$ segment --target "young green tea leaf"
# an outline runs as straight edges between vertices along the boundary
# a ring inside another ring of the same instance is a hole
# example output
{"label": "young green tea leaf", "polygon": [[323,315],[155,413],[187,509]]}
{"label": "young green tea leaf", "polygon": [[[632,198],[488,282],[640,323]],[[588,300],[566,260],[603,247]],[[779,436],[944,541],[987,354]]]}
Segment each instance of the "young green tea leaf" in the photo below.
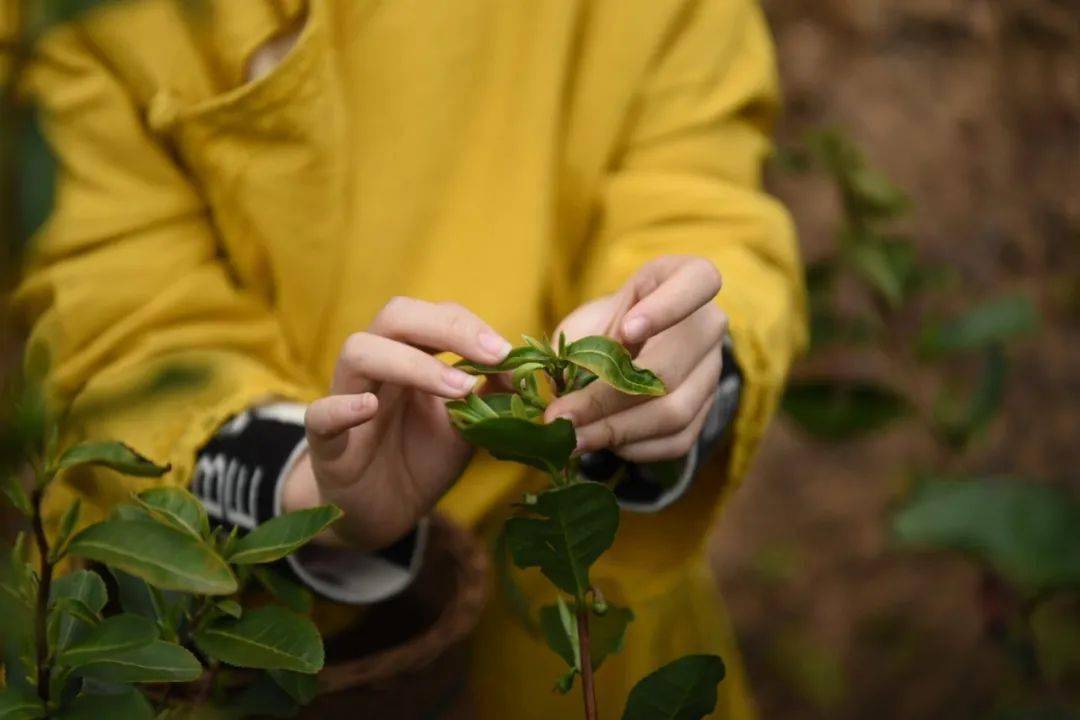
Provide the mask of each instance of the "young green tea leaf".
{"label": "young green tea leaf", "polygon": [[77,668],[109,657],[114,654],[147,645],[158,639],[157,629],[154,623],[147,619],[137,615],[126,613],[108,617],[93,628],[79,641],[73,644],[59,654],[57,661],[62,666]]}
{"label": "young green tea leaf", "polygon": [[472,374],[494,374],[512,371],[526,364],[536,364],[542,366],[551,358],[546,352],[530,346],[523,346],[512,349],[505,359],[498,364],[490,365],[479,363],[464,359],[455,363],[455,367]]}
{"label": "young green tea leaf", "polygon": [[236,619],[238,619],[242,616],[243,611],[241,606],[237,601],[227,599],[216,602],[214,605],[215,610],[226,616]]}
{"label": "young green tea leaf", "polygon": [[143,694],[134,688],[130,688],[114,694],[94,694],[84,693],[78,696],[55,716],[57,720],[154,720],[155,714],[152,707]]}
{"label": "young green tea leaf", "polygon": [[159,466],[136,452],[124,443],[118,442],[84,442],[71,447],[62,454],[57,467],[62,470],[81,465],[101,465],[126,475],[141,477],[159,477],[169,470],[169,466]]}
{"label": "young green tea leaf", "polygon": [[202,674],[202,667],[194,655],[179,645],[159,640],[146,645],[115,653],[80,668],[79,672],[82,676],[112,684],[192,682]]}
{"label": "young green tea leaf", "polygon": [[485,403],[496,413],[498,417],[519,417],[514,411],[515,398],[524,406],[523,411],[526,415],[521,419],[533,420],[540,417],[544,412],[540,409],[526,402],[518,395],[510,393],[492,393],[484,396]]}
{"label": "young green tea leaf", "polygon": [[296,702],[301,705],[307,705],[315,697],[317,690],[317,680],[315,675],[299,673],[286,670],[269,670],[267,675]]}
{"label": "young green tea leaf", "polygon": [[71,644],[80,642],[100,623],[100,616],[80,600],[73,598],[61,598],[50,606],[46,622],[48,648],[54,653],[62,651]]}
{"label": "young green tea leaf", "polygon": [[[50,613],[49,619],[52,625],[49,634],[53,648],[60,651],[78,638],[97,622],[97,614],[101,612],[106,605],[108,597],[105,583],[96,572],[89,570],[79,570],[57,578],[52,585],[50,595],[50,605],[58,607],[69,601],[74,601],[86,608],[85,612],[77,614],[69,611]],[[86,616],[88,612],[92,621],[88,622]]]}
{"label": "young green tea leaf", "polygon": [[[600,616],[590,610],[589,629],[589,643],[591,663],[594,670],[599,668],[606,658],[622,649],[628,627],[635,615],[628,609],[609,605],[606,612]],[[580,672],[580,654],[578,650],[578,630],[576,613],[560,599],[559,605],[543,607],[540,611],[540,627],[548,645],[574,669]]]}
{"label": "young green tea leaf", "polygon": [[135,497],[140,506],[156,519],[197,538],[208,538],[210,533],[208,518],[203,504],[187,490],[177,487],[155,487],[140,493]]}
{"label": "young green tea leaf", "polygon": [[805,431],[816,438],[835,441],[855,439],[881,429],[906,416],[910,410],[909,402],[888,387],[866,383],[827,379],[823,380],[797,380],[789,384],[781,401],[784,412]]}
{"label": "young green tea leaf", "polygon": [[717,685],[725,677],[725,668],[721,659],[713,655],[689,655],[678,659],[660,668],[644,678],[633,687],[628,697],[622,720],[699,720],[714,711],[717,701]]}
{"label": "young green tea leaf", "polygon": [[259,564],[273,562],[290,554],[304,545],[342,516],[341,510],[331,505],[327,505],[280,515],[257,527],[236,542],[228,559],[232,564]]}
{"label": "young green tea leaf", "polygon": [[0,479],[0,489],[8,499],[14,509],[27,518],[33,517],[33,509],[30,500],[17,475],[13,474],[6,474],[6,470],[0,470],[5,473]]}
{"label": "young green tea leaf", "polygon": [[482,419],[491,418],[495,418],[499,416],[483,399],[474,393],[466,397],[465,401],[467,405],[473,413]]}
{"label": "young green tea leaf", "polygon": [[568,361],[597,375],[600,379],[623,393],[656,396],[663,395],[666,391],[663,382],[653,372],[634,366],[629,352],[617,342],[602,336],[589,336],[575,341],[567,347],[566,357]]}
{"label": "young green tea leaf", "polygon": [[539,614],[539,624],[540,630],[548,646],[563,659],[570,669],[580,673],[581,667],[580,649],[576,618],[563,598],[559,596],[556,604],[542,607]]}
{"label": "young green tea leaf", "polygon": [[50,561],[54,562],[66,552],[66,546],[77,523],[81,512],[81,500],[77,498],[74,502],[70,504],[61,519],[57,536],[50,550]]}
{"label": "young green tea leaf", "polygon": [[240,620],[218,620],[196,634],[195,641],[200,650],[221,661],[238,667],[289,670],[309,674],[318,672],[323,667],[324,651],[319,632],[311,620],[280,606],[270,605],[247,611]]}
{"label": "young green tea leaf", "polygon": [[1080,502],[1066,491],[1030,482],[1000,478],[962,480],[932,479],[923,481],[893,519],[893,529],[897,538],[907,546],[950,549],[971,554],[1026,593],[1033,595],[1059,589],[1080,587]]}
{"label": "young green tea leaf", "polygon": [[227,564],[212,550],[199,540],[189,534],[160,523],[136,520],[110,519],[87,528],[73,538],[69,546],[69,554],[106,564],[134,575],[161,589],[212,595],[227,595],[237,591],[237,581]]}
{"label": "young green tea leaf", "polygon": [[464,438],[472,444],[486,449],[497,459],[519,462],[552,473],[561,471],[566,465],[576,445],[576,437],[572,423],[564,419],[558,419],[545,425],[513,417],[499,417],[475,422],[459,429]]}
{"label": "young green tea leaf", "polygon": [[589,587],[589,567],[612,545],[619,523],[619,509],[614,495],[606,486],[588,481],[543,492],[538,495],[536,504],[528,506],[527,512],[537,517],[512,517],[506,523],[507,541],[514,563],[521,568],[539,567],[542,573],[558,587],[582,602]]}
{"label": "young green tea leaf", "polygon": [[0,720],[36,720],[46,717],[45,707],[37,696],[28,691],[12,687],[0,688]]}

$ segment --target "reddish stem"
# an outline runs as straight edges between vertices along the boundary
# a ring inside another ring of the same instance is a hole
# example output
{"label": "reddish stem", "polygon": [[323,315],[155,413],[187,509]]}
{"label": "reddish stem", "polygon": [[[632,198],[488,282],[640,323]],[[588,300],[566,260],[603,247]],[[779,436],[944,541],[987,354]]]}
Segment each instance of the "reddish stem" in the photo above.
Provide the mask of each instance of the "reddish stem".
{"label": "reddish stem", "polygon": [[589,610],[586,603],[578,601],[577,625],[581,664],[581,670],[582,688],[586,720],[594,720],[598,717],[593,669],[591,661],[589,626]]}

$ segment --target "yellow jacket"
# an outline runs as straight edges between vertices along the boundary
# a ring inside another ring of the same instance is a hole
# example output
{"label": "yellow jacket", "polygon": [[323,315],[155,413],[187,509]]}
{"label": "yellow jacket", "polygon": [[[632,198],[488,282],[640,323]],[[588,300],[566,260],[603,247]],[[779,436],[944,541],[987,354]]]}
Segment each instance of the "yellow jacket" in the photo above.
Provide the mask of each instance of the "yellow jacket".
{"label": "yellow jacket", "polygon": [[[630,686],[661,663],[691,651],[719,651],[730,664],[718,718],[750,716],[732,640],[700,550],[721,499],[742,473],[773,409],[792,356],[804,342],[804,309],[796,246],[789,216],[759,188],[777,90],[770,40],[754,0],[476,0],[426,3],[343,0],[216,0],[209,16],[190,13],[184,0],[141,0],[111,4],[48,37],[30,80],[61,166],[54,214],[39,234],[35,255],[16,301],[32,326],[32,340],[48,344],[53,363],[49,386],[59,399],[77,405],[129,388],[161,365],[179,360],[206,363],[215,371],[210,385],[125,408],[72,430],[76,435],[120,438],[173,467],[168,482],[187,483],[196,451],[228,416],[270,397],[306,401],[324,392],[340,345],[394,294],[461,302],[509,337],[544,331],[584,300],[612,291],[648,259],[667,252],[707,255],[724,273],[723,305],[746,382],[727,466],[700,475],[689,496],[657,515],[625,515],[617,544],[593,571],[598,585],[637,613],[623,651],[598,673],[602,717],[615,718]],[[509,620],[497,596],[477,638],[474,679],[482,718],[576,717],[581,699],[550,692],[561,661]],[[519,467],[478,457],[440,507],[475,528],[501,513],[527,480]],[[84,522],[100,517],[141,483],[99,471],[69,474],[47,500],[52,524],[74,494],[84,498]],[[268,76],[244,84],[245,60],[265,39],[305,21],[298,43]],[[551,592],[546,582],[529,572],[522,580],[537,598]]]}

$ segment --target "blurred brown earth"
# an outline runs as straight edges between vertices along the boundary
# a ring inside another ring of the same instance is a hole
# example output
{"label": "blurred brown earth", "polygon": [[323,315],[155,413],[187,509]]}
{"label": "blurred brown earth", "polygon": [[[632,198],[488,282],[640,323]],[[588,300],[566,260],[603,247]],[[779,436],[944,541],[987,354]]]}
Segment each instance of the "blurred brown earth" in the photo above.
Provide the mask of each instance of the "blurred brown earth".
{"label": "blurred brown earth", "polygon": [[[1030,293],[1044,314],[1041,333],[1009,350],[1011,373],[1004,412],[980,447],[962,460],[965,470],[1030,477],[1079,488],[1080,341],[1080,3],[1067,0],[764,0],[777,40],[788,110],[780,128],[780,144],[797,142],[810,127],[836,124],[865,149],[871,161],[912,195],[915,209],[906,227],[926,259],[953,267],[966,287],[959,305],[1009,290]],[[763,718],[981,719],[1012,680],[1008,666],[982,634],[977,610],[978,573],[959,557],[902,555],[889,547],[885,516],[903,486],[904,469],[936,462],[934,444],[909,424],[867,440],[831,447],[807,439],[782,419],[767,436],[755,468],[728,507],[713,541],[715,565],[738,631]],[[820,257],[830,246],[838,210],[829,184],[817,175],[776,174],[771,185],[796,217],[806,258]],[[897,373],[888,356],[830,356],[832,371]]]}

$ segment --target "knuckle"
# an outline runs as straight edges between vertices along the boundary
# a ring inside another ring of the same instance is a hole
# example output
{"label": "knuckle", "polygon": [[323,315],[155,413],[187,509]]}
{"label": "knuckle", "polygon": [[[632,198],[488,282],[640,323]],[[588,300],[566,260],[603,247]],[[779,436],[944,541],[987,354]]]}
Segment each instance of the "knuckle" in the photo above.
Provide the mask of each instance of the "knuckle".
{"label": "knuckle", "polygon": [[693,433],[689,432],[682,432],[675,439],[673,448],[677,456],[683,456],[690,453],[695,443],[695,437]]}
{"label": "knuckle", "polygon": [[342,346],[341,356],[346,365],[353,367],[360,365],[365,353],[365,346],[368,340],[369,334],[365,332],[357,332],[348,336]]}
{"label": "knuckle", "polygon": [[609,420],[606,419],[601,422],[600,427],[604,447],[617,447],[623,444],[623,439],[624,433],[615,425]]}
{"label": "knuckle", "polygon": [[705,282],[718,292],[722,283],[722,278],[718,269],[714,263],[706,258],[698,257],[693,260],[695,267],[701,274]]}

